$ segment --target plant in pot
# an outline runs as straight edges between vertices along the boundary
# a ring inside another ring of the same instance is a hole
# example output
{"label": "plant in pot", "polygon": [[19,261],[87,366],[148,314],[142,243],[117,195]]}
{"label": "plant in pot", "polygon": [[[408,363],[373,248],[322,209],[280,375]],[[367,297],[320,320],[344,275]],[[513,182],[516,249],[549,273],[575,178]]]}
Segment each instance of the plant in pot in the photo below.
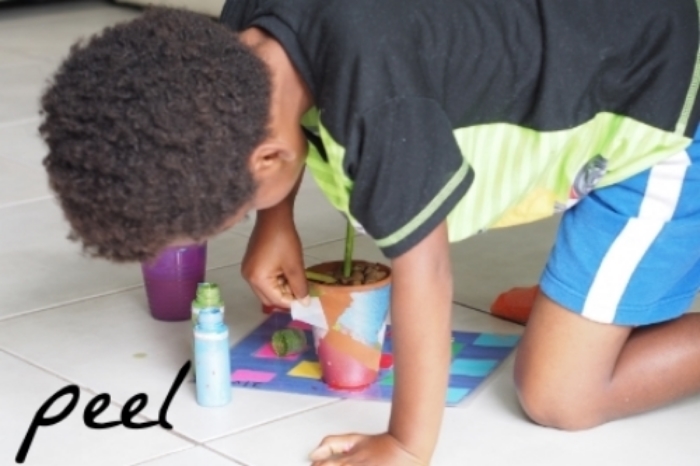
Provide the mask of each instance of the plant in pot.
{"label": "plant in pot", "polygon": [[308,267],[306,274],[310,287],[310,296],[318,298],[326,318],[327,328],[314,327],[313,334],[324,380],[330,387],[340,389],[361,389],[373,383],[378,375],[390,302],[391,269],[386,265],[353,259],[355,230],[349,220],[346,231],[344,260],[325,262]]}

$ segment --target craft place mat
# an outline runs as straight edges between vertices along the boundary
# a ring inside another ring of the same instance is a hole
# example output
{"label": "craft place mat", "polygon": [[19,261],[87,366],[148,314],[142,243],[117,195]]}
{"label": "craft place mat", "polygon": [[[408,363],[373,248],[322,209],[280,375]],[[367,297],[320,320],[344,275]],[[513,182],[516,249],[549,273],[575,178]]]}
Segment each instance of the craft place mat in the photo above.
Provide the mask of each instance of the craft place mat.
{"label": "craft place mat", "polygon": [[[361,400],[391,400],[394,382],[391,327],[387,328],[378,380],[362,391],[347,391],[331,389],[321,379],[321,371],[313,344],[313,337],[308,325],[293,321],[288,313],[275,312],[245,338],[230,349],[231,363],[231,381],[234,386],[263,390]],[[454,331],[453,336],[449,385],[446,396],[446,406],[456,406],[482,383],[512,351],[520,339],[520,335],[465,332]],[[305,331],[309,345],[304,352],[293,356],[279,357],[274,354],[270,342],[273,332],[288,327],[300,328]]]}

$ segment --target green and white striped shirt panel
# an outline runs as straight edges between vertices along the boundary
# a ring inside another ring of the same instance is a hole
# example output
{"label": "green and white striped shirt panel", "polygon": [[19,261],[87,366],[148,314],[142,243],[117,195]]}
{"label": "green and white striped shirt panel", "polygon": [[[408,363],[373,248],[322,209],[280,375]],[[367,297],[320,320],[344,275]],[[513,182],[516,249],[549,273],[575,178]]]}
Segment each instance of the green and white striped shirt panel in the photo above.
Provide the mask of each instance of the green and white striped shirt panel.
{"label": "green and white striped shirt panel", "polygon": [[341,212],[357,226],[360,224],[352,216],[349,209],[350,195],[352,191],[353,182],[345,173],[343,166],[343,161],[345,150],[341,145],[336,142],[319,120],[317,111],[313,109],[307,113],[302,121],[303,126],[316,131],[321,139],[328,161],[323,158],[314,144],[309,143],[306,164],[318,186],[334,208]]}
{"label": "green and white striped shirt panel", "polygon": [[[603,157],[607,164],[605,174],[596,187],[603,187],[623,180],[684,149],[689,143],[689,139],[681,134],[663,131],[627,117],[606,113],[601,113],[582,125],[566,130],[543,132],[504,123],[497,123],[456,129],[453,133],[465,162],[444,187],[411,221],[397,227],[394,233],[384,238],[375,238],[378,246],[384,248],[397,243],[412,233],[433,213],[466,175],[470,166],[475,172],[474,180],[468,192],[451,211],[447,218],[450,241],[459,241],[485,229],[527,223],[553,214],[565,207],[570,200],[572,185],[587,163],[597,156]],[[309,145],[307,164],[317,184],[334,207],[347,215],[356,223],[348,210],[354,182],[345,173],[343,162],[345,151],[320,122],[317,127],[329,161],[323,159],[313,144]]]}
{"label": "green and white striped shirt panel", "polygon": [[607,163],[605,174],[596,187],[603,187],[623,180],[684,149],[691,141],[681,134],[664,131],[625,117],[608,113],[601,113],[582,125],[566,130],[542,132],[513,125],[500,123],[458,129],[453,132],[462,153],[476,173],[468,194],[457,204],[448,217],[450,241],[462,240],[484,229],[526,223],[554,214],[569,202],[572,186],[577,176],[590,160],[597,156],[603,157]]}

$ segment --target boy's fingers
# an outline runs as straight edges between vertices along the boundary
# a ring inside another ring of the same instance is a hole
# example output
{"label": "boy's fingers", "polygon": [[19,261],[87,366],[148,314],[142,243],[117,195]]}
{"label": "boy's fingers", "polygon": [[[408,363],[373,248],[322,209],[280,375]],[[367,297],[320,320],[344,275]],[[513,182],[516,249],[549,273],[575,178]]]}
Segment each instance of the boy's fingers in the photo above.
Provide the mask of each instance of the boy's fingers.
{"label": "boy's fingers", "polygon": [[287,272],[283,272],[276,276],[255,276],[247,279],[253,291],[264,305],[269,306],[271,305],[289,308],[292,302],[295,298],[301,298],[302,302],[309,300],[304,298],[308,296],[308,290],[303,268],[301,271]]}
{"label": "boy's fingers", "polygon": [[357,434],[348,434],[350,435],[329,436],[323,439],[320,445],[315,450],[311,452],[310,457],[311,461],[323,461],[331,458],[337,455],[342,455],[350,451],[364,436]]}
{"label": "boy's fingers", "polygon": [[293,298],[302,300],[308,296],[308,284],[303,269],[294,269],[285,271],[285,277]]}
{"label": "boy's fingers", "polygon": [[251,284],[251,288],[263,305],[268,306],[272,305],[272,302],[270,300],[262,290],[261,288],[255,285]]}

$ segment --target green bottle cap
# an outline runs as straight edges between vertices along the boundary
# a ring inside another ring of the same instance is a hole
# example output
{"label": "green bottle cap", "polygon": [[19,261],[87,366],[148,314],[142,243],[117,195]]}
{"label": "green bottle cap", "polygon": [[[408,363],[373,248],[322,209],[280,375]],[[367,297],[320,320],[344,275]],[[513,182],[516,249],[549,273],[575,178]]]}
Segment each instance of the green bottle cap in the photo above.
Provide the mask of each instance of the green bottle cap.
{"label": "green bottle cap", "polygon": [[210,307],[217,307],[223,305],[220,290],[217,284],[206,282],[200,284],[199,282],[194,305],[201,308]]}

